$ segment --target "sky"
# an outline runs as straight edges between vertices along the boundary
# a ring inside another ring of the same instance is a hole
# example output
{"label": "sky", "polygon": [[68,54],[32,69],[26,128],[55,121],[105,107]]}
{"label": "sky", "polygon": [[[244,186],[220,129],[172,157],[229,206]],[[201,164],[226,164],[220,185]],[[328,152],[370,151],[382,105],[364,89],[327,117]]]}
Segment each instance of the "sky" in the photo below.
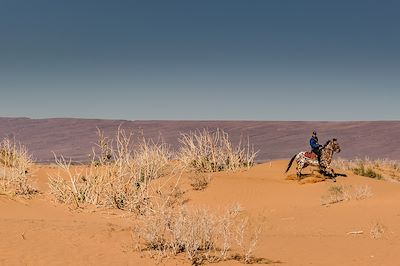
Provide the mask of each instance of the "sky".
{"label": "sky", "polygon": [[123,0],[0,0],[0,116],[37,118],[66,117],[141,120],[314,120],[335,121],[358,120],[400,120],[400,77],[400,2],[393,0],[325,1],[275,0],[204,0],[200,1],[154,0],[133,1]]}

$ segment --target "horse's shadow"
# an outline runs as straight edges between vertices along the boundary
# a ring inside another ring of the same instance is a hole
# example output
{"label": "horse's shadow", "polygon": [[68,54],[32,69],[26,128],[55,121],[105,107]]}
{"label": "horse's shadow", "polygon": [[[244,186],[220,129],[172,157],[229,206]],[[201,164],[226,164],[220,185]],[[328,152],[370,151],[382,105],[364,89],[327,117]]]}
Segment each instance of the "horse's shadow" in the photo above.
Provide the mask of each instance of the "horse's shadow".
{"label": "horse's shadow", "polygon": [[347,177],[347,175],[345,174],[339,173],[335,173],[335,177],[339,176],[343,177]]}
{"label": "horse's shadow", "polygon": [[331,181],[336,182],[336,177],[347,177],[347,175],[342,173],[334,173],[334,175],[330,175],[325,173],[321,171],[312,171],[311,173],[307,173],[301,174],[300,178],[295,174],[291,174],[287,176],[286,180],[291,180],[298,181],[303,184],[310,183],[314,183],[323,182],[329,180],[333,180]]}
{"label": "horse's shadow", "polygon": [[320,169],[319,173],[324,176],[333,180],[333,182],[336,182],[336,177],[340,177],[339,176],[343,177],[347,177],[347,175],[343,173],[338,173],[334,172],[333,174],[329,173],[326,173],[321,170]]}

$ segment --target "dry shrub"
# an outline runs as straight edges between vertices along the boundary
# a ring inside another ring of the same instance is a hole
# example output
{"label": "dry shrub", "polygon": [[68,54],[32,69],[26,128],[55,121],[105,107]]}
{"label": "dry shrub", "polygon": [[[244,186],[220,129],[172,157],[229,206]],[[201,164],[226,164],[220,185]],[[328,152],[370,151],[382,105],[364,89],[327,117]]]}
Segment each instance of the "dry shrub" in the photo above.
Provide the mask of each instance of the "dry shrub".
{"label": "dry shrub", "polygon": [[192,264],[197,265],[207,262],[216,262],[224,260],[235,259],[247,263],[251,263],[254,261],[253,252],[256,247],[261,231],[261,226],[258,226],[254,233],[250,233],[253,228],[250,228],[248,218],[239,215],[240,209],[236,205],[227,209],[221,214],[217,212],[213,212],[205,208],[189,209],[183,206],[177,206],[174,208],[165,208],[165,206],[150,210],[139,217],[138,222],[134,230],[135,235],[142,241],[138,246],[141,251],[147,250],[152,257],[161,258],[177,255],[183,253]]}
{"label": "dry shrub", "polygon": [[262,228],[261,226],[257,226],[253,228],[253,232],[249,230],[249,221],[248,216],[240,221],[236,227],[236,233],[235,238],[236,242],[240,249],[240,253],[237,255],[243,263],[252,263],[258,260],[253,256],[253,253],[259,240],[259,235],[261,234]]}
{"label": "dry shrub", "polygon": [[364,163],[362,162],[360,162],[357,166],[352,169],[353,173],[357,175],[364,176],[377,179],[382,179],[382,175],[377,172],[372,168],[370,167],[366,167]]}
{"label": "dry shrub", "polygon": [[372,225],[370,229],[370,237],[374,239],[378,239],[382,238],[385,232],[385,226],[381,223],[379,221],[375,221]]}
{"label": "dry shrub", "polygon": [[160,143],[156,143],[151,140],[147,140],[143,138],[139,144],[137,149],[134,150],[133,168],[137,172],[136,175],[140,177],[140,182],[146,182],[150,180],[157,179],[165,174],[165,170],[168,164],[171,157],[171,154],[169,150],[169,146],[165,143],[161,142]]}
{"label": "dry shrub", "polygon": [[327,194],[322,196],[321,201],[322,205],[327,205],[337,203],[342,201],[345,200],[346,192],[345,194],[344,187],[341,185],[331,185],[328,189]]}
{"label": "dry shrub", "polygon": [[203,190],[206,188],[211,181],[212,177],[211,174],[208,174],[196,172],[194,173],[193,173],[189,176],[190,184],[194,190],[199,190],[197,191]]}
{"label": "dry shrub", "polygon": [[[128,178],[114,174],[118,171],[113,167],[90,167],[81,169],[77,168],[72,169],[70,161],[67,161],[62,157],[55,159],[63,174],[59,173],[49,177],[49,183],[50,191],[54,196],[58,202],[69,204],[73,204],[77,207],[81,207],[87,204],[91,204],[99,207],[114,208],[122,209],[132,211],[140,211],[140,207],[145,203],[147,195],[147,188],[146,184],[135,183],[136,179]],[[66,175],[68,176],[67,181],[62,177]]]}
{"label": "dry shrub", "polygon": [[241,168],[253,166],[255,158],[257,154],[247,141],[247,145],[243,145],[241,140],[235,148],[229,138],[228,134],[222,130],[218,129],[212,133],[204,128],[203,132],[199,130],[188,134],[182,134],[179,140],[182,146],[179,155],[180,161],[187,167],[192,170],[202,172],[215,172],[229,170],[235,171]]}
{"label": "dry shrub", "polygon": [[372,178],[379,179],[386,179],[400,181],[400,162],[395,160],[383,159],[371,160],[367,158],[363,159],[348,160],[342,159],[334,160],[333,163],[336,167],[345,170],[350,170],[355,174]]}
{"label": "dry shrub", "polygon": [[3,166],[0,175],[0,189],[1,193],[16,195],[31,196],[38,191],[31,185],[29,180],[31,175],[29,169],[33,163],[32,157],[29,153],[26,147],[20,143],[18,143],[14,140],[10,140],[9,138],[5,138],[0,144],[0,162]]}
{"label": "dry shrub", "polygon": [[352,195],[352,199],[360,200],[363,199],[371,197],[373,194],[371,189],[370,186],[366,185],[362,186],[359,186],[355,187]]}
{"label": "dry shrub", "polygon": [[113,139],[111,139],[104,135],[104,132],[97,128],[97,137],[98,141],[92,149],[93,153],[92,163],[98,166],[104,165],[111,161],[112,157],[112,145]]}
{"label": "dry shrub", "polygon": [[201,258],[199,253],[203,251],[208,251],[214,247],[213,239],[215,219],[212,215],[209,215],[205,209],[189,210],[184,207],[180,207],[175,211],[169,208],[162,208],[147,213],[140,218],[143,223],[138,232],[144,241],[144,245],[148,250],[156,252],[163,256],[168,254],[175,255],[182,252],[186,253],[187,257],[193,262],[200,262]]}
{"label": "dry shrub", "polygon": [[355,200],[360,200],[365,199],[372,196],[373,195],[371,189],[368,185],[360,186],[352,187],[354,186],[332,185],[328,188],[328,189],[327,193],[321,197],[321,204],[324,205],[328,205],[344,201]]}
{"label": "dry shrub", "polygon": [[[133,144],[133,134],[128,134],[123,130],[119,128],[114,139],[102,143],[115,143],[115,148],[105,151],[110,155],[106,161],[101,160],[103,151],[101,147],[106,147],[108,150],[109,145],[100,145],[100,157],[94,152],[94,162],[86,167],[72,168],[70,161],[65,160],[62,156],[55,159],[61,171],[57,174],[49,177],[49,183],[50,191],[59,202],[70,204],[72,203],[79,207],[86,204],[90,204],[101,207],[114,208],[122,209],[132,211],[142,212],[144,207],[147,203],[150,195],[150,190],[149,185],[151,181],[164,175],[170,155],[168,148],[164,143],[155,143],[142,139],[135,147]],[[101,138],[99,144],[104,138],[102,134],[98,134]],[[67,176],[67,181],[62,177]]]}

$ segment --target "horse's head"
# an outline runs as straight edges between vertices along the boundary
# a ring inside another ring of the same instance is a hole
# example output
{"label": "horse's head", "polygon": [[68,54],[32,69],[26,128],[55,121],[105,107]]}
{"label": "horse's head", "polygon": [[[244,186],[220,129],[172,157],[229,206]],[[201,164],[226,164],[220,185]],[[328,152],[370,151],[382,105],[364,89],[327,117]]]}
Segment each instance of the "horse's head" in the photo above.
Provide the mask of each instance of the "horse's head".
{"label": "horse's head", "polygon": [[333,145],[332,143],[333,147],[333,151],[336,152],[340,152],[340,146],[338,142],[337,143],[337,139],[333,139],[332,141]]}
{"label": "horse's head", "polygon": [[333,151],[334,152],[339,153],[341,150],[339,143],[338,143],[336,138],[331,139],[333,140],[328,140],[324,146],[324,148],[326,148]]}

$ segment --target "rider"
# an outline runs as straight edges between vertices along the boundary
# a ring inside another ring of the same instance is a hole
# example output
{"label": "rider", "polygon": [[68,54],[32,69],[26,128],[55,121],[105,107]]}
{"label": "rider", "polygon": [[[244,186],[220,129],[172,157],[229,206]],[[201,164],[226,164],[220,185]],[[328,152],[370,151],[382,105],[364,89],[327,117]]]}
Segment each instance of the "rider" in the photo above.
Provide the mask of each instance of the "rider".
{"label": "rider", "polygon": [[313,131],[312,136],[309,142],[313,153],[315,153],[317,156],[319,162],[320,160],[320,154],[321,156],[320,148],[323,146],[318,143],[318,139],[316,131]]}

